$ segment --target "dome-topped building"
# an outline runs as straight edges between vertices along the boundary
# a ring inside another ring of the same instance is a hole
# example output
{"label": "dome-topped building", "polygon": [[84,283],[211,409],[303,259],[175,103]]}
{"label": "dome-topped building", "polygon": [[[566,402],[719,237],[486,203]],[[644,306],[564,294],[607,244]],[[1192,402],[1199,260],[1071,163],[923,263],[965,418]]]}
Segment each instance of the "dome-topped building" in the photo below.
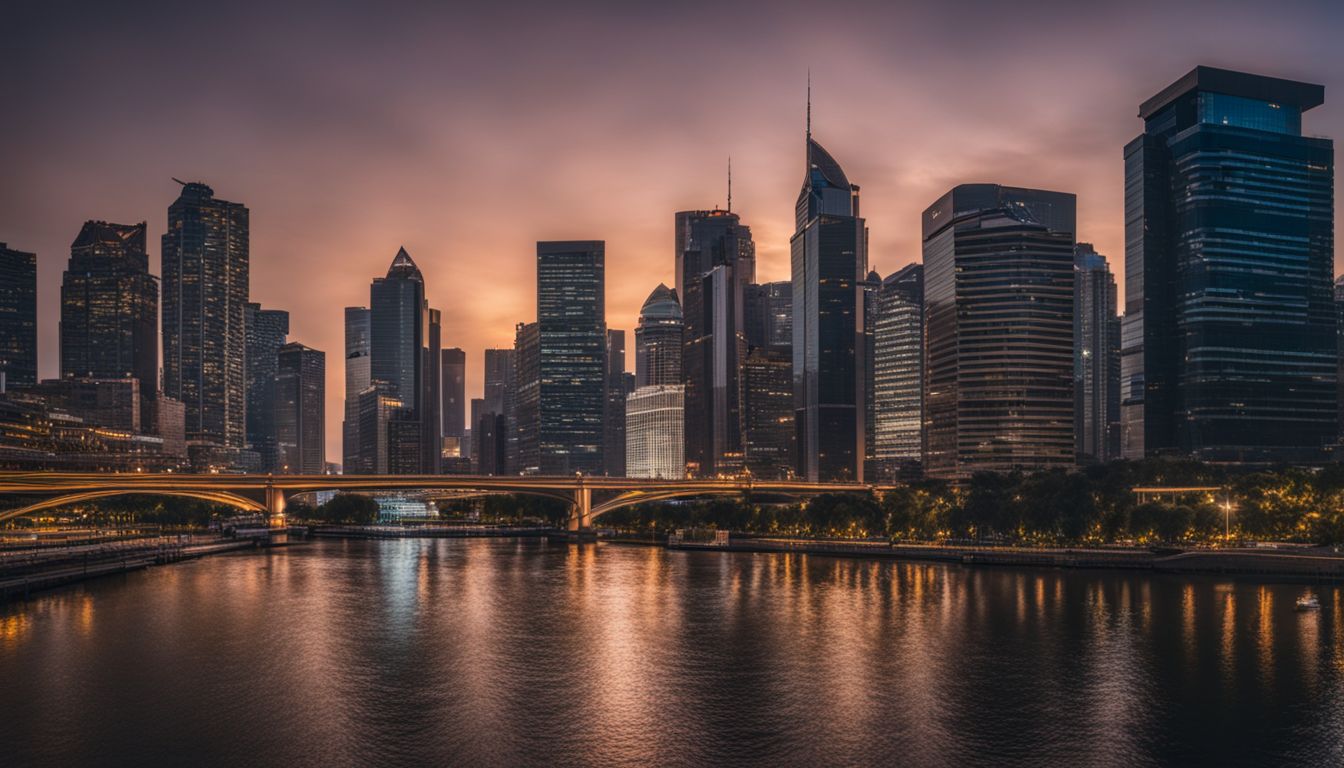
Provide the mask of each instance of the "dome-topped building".
{"label": "dome-topped building", "polygon": [[663,385],[681,385],[681,361],[684,323],[682,309],[676,291],[661,283],[652,292],[642,306],[636,332],[636,386]]}

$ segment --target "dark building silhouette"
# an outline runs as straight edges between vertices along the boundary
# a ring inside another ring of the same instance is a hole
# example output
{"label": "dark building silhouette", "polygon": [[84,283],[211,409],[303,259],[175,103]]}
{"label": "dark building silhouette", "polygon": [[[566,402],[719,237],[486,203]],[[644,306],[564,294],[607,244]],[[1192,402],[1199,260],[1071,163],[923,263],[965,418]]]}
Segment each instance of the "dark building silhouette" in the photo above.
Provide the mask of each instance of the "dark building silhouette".
{"label": "dark building silhouette", "polygon": [[753,476],[765,478],[784,478],[794,474],[795,438],[791,352],[787,346],[751,349],[743,362],[741,376],[741,411],[744,466]]}
{"label": "dark building silhouette", "polygon": [[606,357],[607,364],[604,427],[604,450],[605,474],[614,477],[626,477],[626,398],[633,390],[633,376],[626,372],[626,348],[624,331],[608,329],[606,338],[607,342]]}
{"label": "dark building silhouette", "polygon": [[1075,196],[1070,194],[983,184],[957,185],[923,213],[925,355],[924,472],[931,477],[964,480],[976,472],[1066,468],[1074,465],[1073,337]]}
{"label": "dark building silhouette", "polygon": [[539,378],[538,415],[536,425],[540,472],[545,475],[601,474],[605,471],[604,448],[605,437],[604,422],[607,371],[604,275],[605,245],[603,241],[553,241],[537,243]]}
{"label": "dark building silhouette", "polygon": [[675,240],[678,295],[682,303],[684,331],[682,378],[685,388],[685,457],[690,473],[705,477],[738,472],[742,466],[738,375],[746,351],[744,289],[755,280],[755,249],[749,227],[742,225],[738,216],[728,210],[680,211],[675,216]]}
{"label": "dark building silhouette", "polygon": [[132,376],[139,381],[139,396],[146,401],[141,409],[141,423],[135,426],[136,432],[153,432],[153,408],[147,403],[157,396],[159,349],[159,284],[149,272],[145,223],[126,225],[88,220],[72,243],[70,260],[63,275],[61,292],[60,347],[61,378],[119,379]]}
{"label": "dark building silhouette", "polygon": [[658,386],[681,385],[682,344],[684,327],[682,310],[675,291],[661,284],[648,296],[641,309],[638,324],[635,331],[635,377],[637,386]]}
{"label": "dark building silhouette", "polygon": [[276,388],[279,369],[279,350],[285,345],[289,327],[289,315],[288,311],[263,309],[259,303],[248,303],[245,308],[246,342],[246,382],[247,404],[246,427],[248,448],[258,454],[262,472],[279,472],[280,458],[277,450],[276,421]]}
{"label": "dark building silhouette", "polygon": [[863,480],[866,410],[863,282],[867,275],[867,231],[859,210],[859,187],[851,184],[836,161],[812,138],[809,130],[806,141],[806,174],[796,205],[796,230],[791,240],[792,332],[793,381],[798,477],[813,481]]}
{"label": "dark building silhouette", "polygon": [[215,198],[212,188],[200,183],[187,183],[169,208],[167,232],[162,239],[162,276],[163,393],[184,404],[186,437],[189,442],[226,450],[213,452],[209,461],[244,447],[246,436],[246,343],[245,308],[249,294],[249,211],[244,205]]}
{"label": "dark building silhouette", "polygon": [[373,472],[361,453],[361,436],[360,397],[371,386],[370,345],[370,311],[364,307],[346,307],[344,311],[344,329],[345,333],[343,450],[342,454],[343,474],[366,474]]}
{"label": "dark building silhouette", "polygon": [[792,289],[789,280],[768,283],[747,285],[744,294],[744,313],[745,337],[748,347],[790,347],[792,342]]}
{"label": "dark building silhouette", "polygon": [[1199,66],[1140,106],[1145,131],[1125,147],[1126,292],[1121,370],[1123,454],[1129,458],[1168,454],[1234,462],[1315,461],[1337,433],[1337,351],[1333,328],[1333,141],[1302,136],[1301,114],[1323,103],[1324,88],[1317,85]]}
{"label": "dark building silhouette", "polygon": [[36,283],[36,254],[12,249],[0,241],[0,392],[16,385],[31,385],[37,383]]}
{"label": "dark building silhouette", "polygon": [[540,416],[540,347],[539,328],[537,323],[518,323],[515,330],[515,382],[514,403],[508,425],[509,439],[507,462],[510,472],[516,474],[538,474],[540,470],[540,448],[538,423]]}
{"label": "dark building silhouette", "polygon": [[1096,253],[1091,243],[1078,243],[1075,249],[1074,375],[1076,452],[1082,462],[1106,462],[1120,457],[1120,321],[1116,312],[1117,288],[1105,257]]}
{"label": "dark building silhouette", "polygon": [[[398,399],[404,412],[389,420],[389,429],[396,429],[396,445],[389,445],[389,471],[404,473],[436,473],[441,456],[439,372],[440,349],[439,344],[440,327],[438,311],[429,309],[421,272],[405,249],[400,248],[384,277],[374,279],[370,291],[370,380],[387,384],[387,391]],[[409,462],[410,443],[418,445],[419,462]]]}
{"label": "dark building silhouette", "polygon": [[466,354],[461,348],[442,349],[441,366],[443,425],[443,433],[445,437],[461,438],[466,432],[465,392]]}
{"label": "dark building silhouette", "polygon": [[874,478],[869,478],[880,482],[891,482],[918,476],[921,453],[924,384],[923,377],[923,304],[924,268],[922,264],[911,264],[882,280],[874,297],[872,378]]}
{"label": "dark building silhouette", "polygon": [[278,351],[274,422],[278,451],[277,465],[274,471],[296,474],[322,474],[325,470],[325,353],[295,342],[284,344]]}
{"label": "dark building silhouette", "polygon": [[508,447],[510,437],[509,428],[515,380],[515,351],[511,349],[487,349],[484,353],[484,397],[481,401],[479,412],[473,416],[473,455],[477,458],[478,470],[481,474],[506,474],[510,472]]}

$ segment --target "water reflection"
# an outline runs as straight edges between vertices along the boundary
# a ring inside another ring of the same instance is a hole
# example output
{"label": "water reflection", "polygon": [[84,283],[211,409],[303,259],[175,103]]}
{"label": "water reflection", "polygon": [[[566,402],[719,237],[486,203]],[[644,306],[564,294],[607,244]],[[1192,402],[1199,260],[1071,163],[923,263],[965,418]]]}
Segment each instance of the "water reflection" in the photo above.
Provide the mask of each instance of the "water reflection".
{"label": "water reflection", "polygon": [[952,765],[1338,764],[1344,744],[1344,598],[1337,588],[1320,589],[1322,612],[1298,615],[1292,604],[1301,587],[1215,579],[1056,570],[1002,570],[791,555],[694,553],[609,545],[571,547],[533,541],[320,542],[273,553],[223,556],[99,581],[0,608],[0,691],[25,705],[0,720],[7,764],[101,762],[239,764],[265,753],[271,762],[326,764],[443,762],[473,764],[871,764]]}

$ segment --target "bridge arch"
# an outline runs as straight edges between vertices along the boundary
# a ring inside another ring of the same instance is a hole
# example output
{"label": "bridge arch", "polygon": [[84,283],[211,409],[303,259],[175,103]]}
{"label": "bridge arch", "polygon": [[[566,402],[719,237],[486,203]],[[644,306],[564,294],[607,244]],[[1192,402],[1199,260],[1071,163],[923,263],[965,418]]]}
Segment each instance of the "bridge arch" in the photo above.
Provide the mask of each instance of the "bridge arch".
{"label": "bridge arch", "polygon": [[[744,495],[753,491],[751,489],[735,488],[712,489],[700,488],[691,489],[672,489],[656,491],[627,491],[613,498],[593,506],[587,518],[589,524],[601,515],[623,508],[643,503],[710,496],[719,497]],[[781,492],[758,488],[755,492],[765,495],[786,497],[796,499],[802,498],[802,494]]]}
{"label": "bridge arch", "polygon": [[7,510],[0,510],[0,522],[71,504],[103,498],[126,495],[164,496],[190,498],[228,505],[247,512],[266,514],[268,510],[264,504],[235,494],[221,491],[163,490],[133,489],[113,489],[88,491],[66,494],[42,500],[26,506]]}

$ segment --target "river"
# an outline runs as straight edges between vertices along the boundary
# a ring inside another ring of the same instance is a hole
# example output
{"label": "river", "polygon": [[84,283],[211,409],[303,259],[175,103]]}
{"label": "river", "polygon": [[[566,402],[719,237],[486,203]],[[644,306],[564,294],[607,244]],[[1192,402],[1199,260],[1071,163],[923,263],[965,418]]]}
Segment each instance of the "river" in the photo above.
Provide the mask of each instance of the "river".
{"label": "river", "polygon": [[534,540],[321,541],[262,553],[230,554],[89,582],[0,607],[0,763],[7,765],[684,765],[729,764],[792,765],[1344,765],[1344,589],[1320,587],[1321,613],[1294,612],[1301,585],[1118,572],[984,568],[782,554],[684,552],[606,544],[571,546]]}

